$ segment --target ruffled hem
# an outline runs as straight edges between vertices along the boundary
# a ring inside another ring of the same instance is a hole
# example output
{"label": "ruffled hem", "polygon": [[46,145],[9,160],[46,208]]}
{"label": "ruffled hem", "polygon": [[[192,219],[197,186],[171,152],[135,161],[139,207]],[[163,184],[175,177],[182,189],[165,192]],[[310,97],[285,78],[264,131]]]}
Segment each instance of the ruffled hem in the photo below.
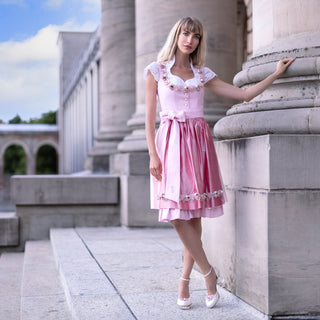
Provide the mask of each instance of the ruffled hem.
{"label": "ruffled hem", "polygon": [[189,220],[195,218],[215,218],[223,215],[224,214],[223,210],[223,206],[218,206],[220,207],[210,208],[205,208],[193,210],[186,210],[167,208],[169,209],[160,209],[159,212],[159,221],[162,222],[169,222],[169,221],[178,219],[185,220]]}

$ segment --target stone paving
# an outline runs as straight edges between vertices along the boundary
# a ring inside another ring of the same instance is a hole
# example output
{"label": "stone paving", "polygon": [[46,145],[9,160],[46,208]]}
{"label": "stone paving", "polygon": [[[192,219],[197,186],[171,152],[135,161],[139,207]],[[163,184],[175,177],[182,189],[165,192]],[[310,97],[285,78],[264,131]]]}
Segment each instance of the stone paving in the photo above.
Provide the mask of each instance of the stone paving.
{"label": "stone paving", "polygon": [[[60,269],[68,285],[74,291],[69,294],[69,302],[72,306],[73,311],[80,319],[90,319],[90,314],[96,313],[96,319],[137,319],[141,320],[160,319],[200,319],[251,320],[266,319],[264,315],[244,303],[220,287],[221,299],[216,308],[209,310],[204,305],[205,288],[203,278],[197,271],[193,271],[191,278],[191,285],[193,305],[190,310],[181,310],[176,307],[177,287],[182,265],[182,245],[173,229],[139,229],[111,228],[80,228],[73,230],[52,230],[51,237],[56,257],[60,262]],[[87,284],[79,289],[79,276]],[[101,276],[105,277],[105,281],[101,281]],[[88,273],[80,274],[86,269]],[[101,272],[95,267],[99,266]],[[72,248],[77,248],[76,253]]]}
{"label": "stone paving", "polygon": [[[182,246],[174,230],[170,228],[148,229],[128,229],[120,227],[102,228],[52,229],[50,236],[52,241],[33,241],[27,242],[23,272],[20,264],[10,271],[17,276],[10,278],[0,277],[0,283],[1,309],[11,300],[15,303],[4,312],[0,310],[0,320],[41,320],[45,319],[64,320],[70,319],[93,320],[103,319],[126,320],[134,319],[143,320],[209,319],[224,320],[261,320],[267,317],[222,288],[218,288],[222,298],[214,309],[207,309],[204,302],[206,290],[201,274],[194,270],[191,276],[191,295],[193,303],[191,310],[180,310],[176,305],[178,279],[181,273],[182,261]],[[0,272],[8,272],[1,263],[1,261],[8,260],[8,254],[0,258]],[[1,288],[3,284],[11,290],[9,296],[5,297],[6,289]],[[21,283],[21,274],[23,274],[21,291],[22,295],[20,304],[19,278]],[[22,262],[23,254],[12,254]],[[31,278],[37,274],[36,281]],[[54,264],[56,271],[52,269]]]}

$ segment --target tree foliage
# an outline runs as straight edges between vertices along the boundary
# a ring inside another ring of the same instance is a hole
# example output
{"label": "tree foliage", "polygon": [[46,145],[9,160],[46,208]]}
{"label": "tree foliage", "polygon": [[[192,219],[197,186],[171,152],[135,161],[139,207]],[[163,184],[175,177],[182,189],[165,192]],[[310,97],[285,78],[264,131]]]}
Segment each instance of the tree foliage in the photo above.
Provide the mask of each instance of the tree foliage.
{"label": "tree foliage", "polygon": [[26,122],[22,120],[20,116],[17,114],[15,117],[10,120],[9,119],[9,124],[19,124],[26,123]]}
{"label": "tree foliage", "polygon": [[46,113],[42,113],[41,117],[39,118],[30,118],[29,121],[25,121],[21,119],[21,118],[18,114],[10,120],[9,119],[9,124],[56,124],[57,122],[57,111],[50,111]]}
{"label": "tree foliage", "polygon": [[50,111],[46,113],[43,113],[40,118],[31,118],[29,121],[30,124],[56,124],[56,118],[57,112],[55,111]]}
{"label": "tree foliage", "polygon": [[49,145],[45,145],[40,147],[37,153],[36,166],[36,173],[39,174],[56,174],[58,173],[57,162],[57,153],[55,149],[51,146]]}
{"label": "tree foliage", "polygon": [[4,174],[12,175],[15,174],[26,174],[27,170],[26,166],[27,162],[26,155],[24,150],[20,145],[14,144],[7,148],[4,154]]}

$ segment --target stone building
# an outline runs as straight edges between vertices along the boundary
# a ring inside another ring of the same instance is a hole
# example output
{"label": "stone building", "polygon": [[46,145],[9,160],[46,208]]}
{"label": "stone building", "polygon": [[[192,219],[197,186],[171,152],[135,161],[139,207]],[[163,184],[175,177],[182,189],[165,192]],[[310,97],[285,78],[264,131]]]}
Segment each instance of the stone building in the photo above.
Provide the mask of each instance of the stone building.
{"label": "stone building", "polygon": [[147,146],[144,131],[145,108],[143,70],[146,65],[155,59],[172,25],[182,16],[192,15],[202,20],[208,33],[207,64],[224,80],[245,88],[264,78],[274,70],[277,61],[281,58],[295,56],[296,60],[285,75],[276,81],[270,88],[250,102],[241,104],[207,93],[205,97],[205,117],[214,130],[217,151],[229,200],[222,218],[203,221],[203,243],[212,263],[220,269],[226,279],[226,288],[267,315],[275,318],[291,314],[291,319],[307,319],[320,312],[320,256],[319,252],[320,234],[318,230],[320,218],[319,146],[320,142],[319,81],[320,2],[316,0],[208,0],[190,1],[102,0],[101,24],[95,33],[61,33],[58,42],[61,54],[60,71],[60,101],[59,118],[61,151],[60,172],[66,174],[86,171],[88,175],[103,171],[106,178],[119,177],[120,185],[120,223],[127,226],[156,226],[157,215],[149,210],[149,183]]}
{"label": "stone building", "polygon": [[58,127],[55,125],[33,124],[8,124],[10,125],[1,124],[0,127],[0,212],[5,211],[14,211],[14,207],[11,200],[10,193],[10,182],[11,174],[6,172],[6,153],[10,147],[15,146],[21,149],[22,153],[26,160],[24,168],[22,168],[25,174],[31,175],[37,173],[37,166],[39,159],[39,151],[44,147],[48,147],[52,149],[52,154],[56,154],[56,162],[58,162],[59,154],[59,138]]}

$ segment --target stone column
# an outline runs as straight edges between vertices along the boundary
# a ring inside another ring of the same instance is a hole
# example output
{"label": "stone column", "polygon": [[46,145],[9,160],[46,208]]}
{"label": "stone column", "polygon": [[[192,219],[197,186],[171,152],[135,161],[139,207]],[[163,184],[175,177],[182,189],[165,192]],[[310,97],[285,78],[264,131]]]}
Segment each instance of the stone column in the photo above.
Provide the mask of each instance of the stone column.
{"label": "stone column", "polygon": [[290,0],[278,2],[266,0],[253,2],[253,43],[254,57],[244,64],[243,69],[234,79],[235,84],[240,87],[247,87],[261,80],[274,71],[278,60],[287,57],[296,57],[297,59],[283,77],[275,82],[273,86],[250,102],[236,105],[227,112],[228,116],[219,121],[215,128],[215,135],[220,139],[228,139],[272,133],[320,133],[320,103],[318,91],[319,87],[320,55],[319,43],[320,35],[320,21],[315,13],[320,11],[320,3],[316,0],[298,1],[293,5]]}
{"label": "stone column", "polygon": [[101,0],[101,24],[100,28],[101,32],[100,41],[101,58],[100,63],[100,90],[99,133],[94,137],[97,142],[94,148],[90,151],[91,165],[87,163],[87,167],[91,167],[92,171],[109,171],[109,155],[116,152],[118,144],[130,131],[126,124],[131,115],[134,113],[135,105],[135,29],[134,24],[135,18],[134,9],[134,0]]}
{"label": "stone column", "polygon": [[[143,71],[146,66],[157,58],[157,54],[163,45],[170,30],[177,20],[185,16],[192,16],[196,17],[202,21],[207,32],[207,61],[206,65],[215,71],[220,78],[228,82],[232,81],[233,76],[237,70],[236,48],[237,26],[237,2],[232,0],[223,1],[213,0],[202,0],[195,2],[186,2],[182,0],[173,1],[167,0],[161,2],[137,0],[136,5],[136,112],[128,122],[129,127],[133,130],[132,134],[125,137],[124,141],[119,144],[118,148],[121,152],[140,151],[147,151],[147,147],[144,130],[145,112],[145,82],[143,78]],[[209,92],[206,92],[205,99],[205,116],[207,120],[211,125],[223,116],[232,103],[231,100],[219,97]],[[146,26],[148,26],[148,32],[146,32]]]}
{"label": "stone column", "polygon": [[217,152],[227,190],[229,201],[225,207],[225,216],[216,221],[208,220],[204,223],[204,246],[213,262],[221,269],[227,280],[227,287],[241,298],[272,317],[290,315],[290,319],[311,319],[311,314],[319,314],[320,301],[319,297],[320,277],[319,251],[320,235],[318,228],[320,221],[319,208],[320,200],[319,165],[320,135],[319,80],[320,62],[319,58],[320,24],[318,17],[320,10],[320,2],[315,0],[280,1],[272,0],[253,0],[253,57],[244,65],[242,71],[233,79],[236,85],[245,88],[263,79],[275,69],[277,61],[281,58],[290,57],[297,58],[284,75],[262,94],[249,103],[241,103],[232,107],[222,119],[215,125],[214,132],[217,137],[224,140],[216,143]]}
{"label": "stone column", "polygon": [[[232,0],[223,1],[201,0],[196,2],[174,1],[165,0],[161,2],[137,0],[136,5],[136,112],[128,122],[128,126],[132,129],[132,133],[127,136],[118,146],[118,150],[122,153],[115,156],[111,165],[113,173],[117,173],[122,175],[121,195],[122,203],[121,207],[122,223],[129,226],[153,226],[157,224],[157,214],[145,214],[150,211],[149,182],[149,159],[145,134],[145,82],[143,78],[143,71],[146,66],[157,58],[157,54],[163,45],[170,30],[177,20],[184,16],[194,16],[202,21],[207,31],[207,65],[213,69],[223,80],[230,81],[237,70],[236,48],[237,26],[237,2]],[[233,103],[229,100],[221,98],[207,92],[205,96],[205,117],[211,125],[224,115],[228,107]],[[146,25],[148,30],[146,33]],[[157,225],[164,226],[164,224]]]}

